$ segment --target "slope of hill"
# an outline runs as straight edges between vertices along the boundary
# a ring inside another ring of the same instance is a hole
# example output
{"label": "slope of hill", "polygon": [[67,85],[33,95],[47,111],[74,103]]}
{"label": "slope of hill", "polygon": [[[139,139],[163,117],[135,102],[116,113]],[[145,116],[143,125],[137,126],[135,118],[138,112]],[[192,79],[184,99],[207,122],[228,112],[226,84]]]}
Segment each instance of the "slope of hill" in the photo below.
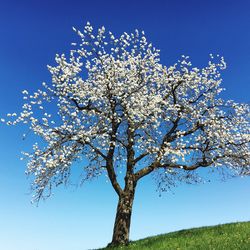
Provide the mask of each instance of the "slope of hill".
{"label": "slope of hill", "polygon": [[131,243],[128,247],[110,248],[103,248],[103,250],[106,249],[118,250],[122,249],[127,250],[190,250],[250,250],[250,222],[240,222],[238,223],[233,223],[214,226],[197,228],[189,229],[151,237],[131,242]]}

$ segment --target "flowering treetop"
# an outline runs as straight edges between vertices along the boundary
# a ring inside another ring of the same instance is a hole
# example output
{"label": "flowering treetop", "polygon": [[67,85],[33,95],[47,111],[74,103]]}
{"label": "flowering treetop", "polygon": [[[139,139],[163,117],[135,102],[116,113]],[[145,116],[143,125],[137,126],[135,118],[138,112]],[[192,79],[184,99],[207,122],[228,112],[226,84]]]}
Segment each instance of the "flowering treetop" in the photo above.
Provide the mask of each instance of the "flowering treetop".
{"label": "flowering treetop", "polygon": [[152,172],[162,169],[165,171],[160,180],[169,181],[168,176],[180,176],[185,173],[185,178],[193,178],[190,170],[207,167],[227,167],[237,174],[249,174],[250,157],[249,148],[250,131],[249,124],[249,105],[225,101],[217,96],[222,91],[220,71],[227,67],[222,57],[211,58],[206,67],[200,69],[192,66],[188,57],[183,56],[181,60],[169,68],[160,64],[159,51],[148,42],[143,32],[123,33],[120,37],[116,37],[110,32],[106,32],[104,26],[95,31],[88,22],[82,32],[73,28],[80,38],[80,43],[74,43],[68,58],[64,54],[55,56],[56,66],[47,66],[52,76],[52,84],[44,83],[42,88],[30,95],[27,90],[23,91],[25,101],[21,114],[8,114],[9,118],[6,124],[13,125],[21,122],[27,124],[32,131],[43,139],[42,144],[34,143],[32,153],[24,153],[29,159],[27,173],[34,175],[35,200],[39,200],[53,185],[57,185],[67,180],[73,162],[83,157],[88,159],[88,164],[85,168],[87,179],[106,172],[116,192],[120,195],[123,191],[116,177],[119,168],[125,169],[126,178],[132,176],[135,181]]}

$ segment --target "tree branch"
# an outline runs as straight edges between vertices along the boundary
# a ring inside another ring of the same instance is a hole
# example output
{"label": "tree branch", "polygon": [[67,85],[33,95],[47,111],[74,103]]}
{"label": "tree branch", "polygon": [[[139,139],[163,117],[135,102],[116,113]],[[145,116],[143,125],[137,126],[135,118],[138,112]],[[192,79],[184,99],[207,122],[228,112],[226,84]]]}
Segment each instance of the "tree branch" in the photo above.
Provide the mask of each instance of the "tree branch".
{"label": "tree branch", "polygon": [[134,161],[135,164],[141,160],[148,155],[150,154],[147,152],[142,153],[139,157],[138,155],[137,159],[136,157]]}
{"label": "tree branch", "polygon": [[215,162],[212,160],[209,161],[209,162],[205,159],[203,159],[203,160],[194,164],[190,166],[181,164],[174,164],[172,163],[162,164],[158,161],[153,163],[147,167],[144,168],[138,171],[135,175],[135,179],[138,180],[143,177],[147,175],[153,171],[157,169],[164,168],[173,168],[182,169],[188,171],[194,170],[200,167],[207,167]]}
{"label": "tree branch", "polygon": [[97,108],[92,106],[92,102],[89,100],[87,105],[85,106],[80,106],[77,101],[73,98],[70,98],[70,100],[72,100],[78,109],[78,110],[83,111],[83,110],[90,111],[95,111],[97,113],[103,113]]}

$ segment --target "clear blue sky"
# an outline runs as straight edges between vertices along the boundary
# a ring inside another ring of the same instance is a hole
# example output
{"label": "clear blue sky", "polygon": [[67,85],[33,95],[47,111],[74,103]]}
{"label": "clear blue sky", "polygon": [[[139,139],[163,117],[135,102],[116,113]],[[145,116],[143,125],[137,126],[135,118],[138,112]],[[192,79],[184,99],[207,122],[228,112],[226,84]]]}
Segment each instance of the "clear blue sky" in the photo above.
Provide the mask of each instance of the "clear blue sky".
{"label": "clear blue sky", "polygon": [[[183,54],[190,56],[195,66],[205,65],[211,53],[223,55],[229,67],[223,74],[224,79],[223,86],[228,90],[222,95],[228,99],[233,99],[240,102],[249,102],[250,82],[250,2],[241,0],[235,1],[191,1],[167,1],[134,1],[98,1],[94,0],[88,1],[25,1],[1,0],[0,5],[0,116],[19,110],[21,105],[21,93],[23,89],[35,90],[44,81],[50,81],[46,66],[53,63],[55,53],[68,52],[69,46],[76,38],[71,26],[79,28],[88,20],[95,26],[103,25],[117,34],[137,28],[145,30],[147,36],[161,51],[162,62],[168,65],[172,64]],[[58,188],[52,198],[40,203],[39,207],[30,204],[29,182],[24,175],[25,165],[19,159],[21,151],[30,149],[29,141],[22,141],[21,136],[24,131],[21,127],[12,128],[0,124],[0,249],[7,250],[81,250],[104,246],[111,240],[112,231],[116,207],[116,196],[110,185],[104,179],[86,184],[80,188]],[[216,175],[209,184],[193,186],[183,185],[160,197],[155,191],[156,187],[150,177],[139,184],[136,195],[132,220],[131,239],[135,239],[185,228],[229,222],[250,220],[250,178],[237,178],[222,183]]]}

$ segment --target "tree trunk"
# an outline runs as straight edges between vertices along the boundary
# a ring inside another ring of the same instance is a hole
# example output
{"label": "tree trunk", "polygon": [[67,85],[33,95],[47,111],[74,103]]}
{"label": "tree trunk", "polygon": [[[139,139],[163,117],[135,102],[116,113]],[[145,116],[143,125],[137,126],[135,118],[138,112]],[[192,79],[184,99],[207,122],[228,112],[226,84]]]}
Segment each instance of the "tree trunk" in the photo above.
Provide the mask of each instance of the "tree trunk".
{"label": "tree trunk", "polygon": [[124,192],[119,198],[116,215],[113,232],[113,236],[112,241],[108,246],[113,246],[128,245],[129,241],[130,222],[131,222],[132,207],[134,198],[135,191],[135,187],[134,183],[130,183],[132,184],[125,188]]}

